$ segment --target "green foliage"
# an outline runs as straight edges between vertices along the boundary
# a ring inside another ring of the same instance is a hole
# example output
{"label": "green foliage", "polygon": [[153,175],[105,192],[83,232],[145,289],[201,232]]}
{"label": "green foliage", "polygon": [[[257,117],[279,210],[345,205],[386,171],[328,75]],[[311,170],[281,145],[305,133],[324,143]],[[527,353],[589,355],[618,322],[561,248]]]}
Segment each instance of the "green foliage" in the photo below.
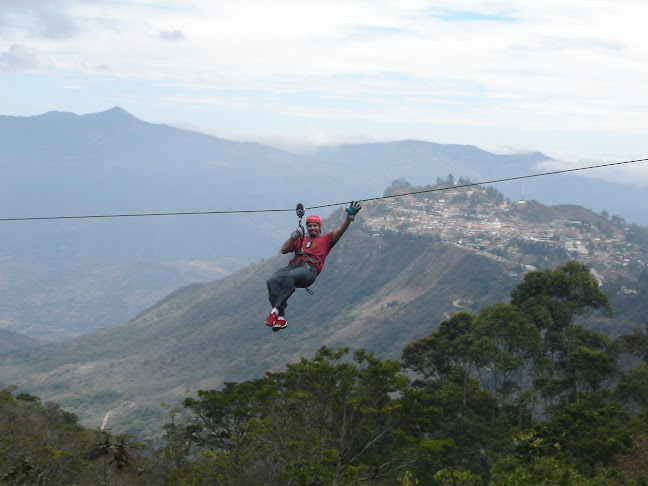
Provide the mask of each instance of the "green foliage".
{"label": "green foliage", "polygon": [[529,318],[518,308],[509,304],[499,303],[492,306],[485,306],[480,312],[476,319],[474,333],[478,346],[473,350],[474,360],[482,370],[488,370],[493,382],[495,394],[501,393],[506,394],[507,385],[512,384],[515,378],[514,386],[517,386],[519,392],[524,381],[524,373],[529,367],[530,361],[539,356],[541,349],[541,340],[540,333]]}
{"label": "green foliage", "polygon": [[604,380],[614,377],[618,368],[614,359],[612,344],[605,336],[585,328],[579,323],[596,310],[601,309],[609,316],[612,312],[607,295],[600,290],[597,282],[590,274],[587,265],[574,261],[570,261],[552,270],[535,271],[527,273],[520,284],[511,292],[511,304],[517,307],[531,319],[542,336],[542,356],[535,359],[534,365],[535,375],[534,379],[536,390],[542,395],[545,413],[562,400],[577,399],[580,389],[597,390]]}
{"label": "green foliage", "polygon": [[60,409],[58,405],[40,402],[38,398],[30,395],[20,394],[14,397],[11,388],[2,386],[0,390],[0,483],[14,485],[39,485],[84,486],[90,484],[155,484],[154,480],[142,482],[137,470],[143,470],[146,460],[136,455],[136,451],[140,446],[124,436],[113,437],[107,432],[88,430],[76,425],[77,417]]}
{"label": "green foliage", "polygon": [[588,473],[593,473],[597,467],[609,465],[614,454],[623,454],[629,452],[633,445],[633,433],[629,414],[619,403],[602,404],[595,398],[580,401],[563,407],[550,419],[537,425],[529,432],[518,438],[517,451],[522,457],[543,456],[554,456],[571,461]]}
{"label": "green foliage", "polygon": [[416,486],[420,483],[419,482],[416,478],[413,478],[412,474],[410,471],[406,471],[401,477],[397,478],[397,484],[400,486]]}
{"label": "green foliage", "polygon": [[638,328],[634,328],[630,334],[626,334],[618,337],[613,343],[614,348],[616,353],[620,355],[626,355],[631,358],[648,361],[648,336]]}
{"label": "green foliage", "polygon": [[616,480],[615,484],[626,486],[643,486],[648,484],[648,436],[643,429],[642,433],[637,434],[634,438],[635,445],[629,453],[622,455],[618,455],[613,458],[614,466],[612,470],[608,474],[611,478]]}
{"label": "green foliage", "polygon": [[441,486],[453,486],[457,485],[468,486],[481,486],[483,482],[482,478],[462,468],[458,468],[456,469],[444,469],[440,470],[434,474],[434,478]]}
{"label": "green foliage", "polygon": [[570,461],[565,461],[555,457],[535,457],[528,461],[515,457],[507,456],[498,461],[493,468],[489,486],[535,486],[539,484],[550,486],[611,486],[615,483],[603,482],[592,480],[580,474]]}
{"label": "green foliage", "polygon": [[[586,266],[575,262],[568,262],[554,270],[529,272],[511,295],[511,304],[499,303],[483,307],[477,315],[461,312],[442,322],[437,331],[406,346],[401,359],[405,367],[417,375],[411,386],[426,391],[431,405],[441,409],[440,419],[425,432],[438,440],[450,439],[453,445],[431,459],[421,459],[417,477],[440,482],[441,475],[433,478],[423,470],[454,471],[469,464],[469,470],[481,477],[487,477],[496,458],[511,457],[513,451],[526,458],[535,457],[534,463],[500,463],[496,484],[535,484],[548,466],[555,473],[546,484],[568,484],[581,476],[589,478],[596,470],[608,467],[611,456],[628,453],[633,444],[628,412],[618,403],[610,402],[611,394],[605,386],[612,384],[620,369],[617,357],[620,350],[643,357],[646,347],[644,334],[634,332],[634,338],[619,338],[614,343],[606,336],[582,326],[583,318],[596,309],[610,312],[607,296],[601,292]],[[643,367],[639,367],[620,381],[617,396],[638,404],[643,403]],[[540,403],[548,419],[536,425]],[[516,430],[515,441],[506,439]]]}
{"label": "green foliage", "polygon": [[623,403],[625,403],[632,407],[632,410],[639,410],[648,406],[648,364],[644,363],[639,363],[623,374],[618,383],[615,392],[615,396]]}
{"label": "green foliage", "polygon": [[511,303],[520,308],[535,318],[535,323],[539,329],[556,330],[563,330],[578,317],[586,315],[592,311],[601,308],[605,310],[608,315],[612,313],[607,296],[598,287],[598,282],[589,274],[589,269],[585,264],[572,260],[553,270],[536,271],[527,273],[521,283],[511,292]]}
{"label": "green foliage", "polygon": [[[579,346],[567,355],[566,371],[569,377],[573,379],[577,389],[584,388],[594,391],[599,390],[603,381],[616,375],[618,371],[618,367],[614,359],[601,350],[591,349],[585,346]],[[582,384],[586,386],[578,386]]]}
{"label": "green foliage", "polygon": [[[283,370],[254,380],[225,383],[221,389],[199,391],[184,401],[184,408],[162,405],[168,419],[160,433],[163,445],[151,455],[140,455],[141,446],[126,435],[81,428],[73,414],[26,393],[14,395],[12,387],[0,387],[0,481],[8,484],[103,485],[170,485],[277,486],[374,484],[378,486],[449,485],[531,485],[636,486],[648,484],[648,369],[646,362],[648,339],[640,329],[613,340],[585,326],[584,316],[598,309],[609,312],[609,303],[584,265],[571,261],[553,270],[529,272],[511,295],[511,302],[486,305],[474,314],[463,310],[442,321],[436,331],[405,346],[400,362],[380,359],[366,350],[319,348],[313,357],[289,364]],[[112,398],[109,391],[93,395],[99,400]],[[156,412],[142,408],[141,421]]]}
{"label": "green foliage", "polygon": [[443,380],[458,367],[470,370],[471,360],[467,353],[474,344],[473,325],[474,317],[468,312],[462,311],[456,313],[449,319],[442,321],[438,330],[427,336],[411,343],[404,348],[402,355],[402,361],[405,367],[415,372],[425,380],[429,380],[437,377]]}
{"label": "green foliage", "polygon": [[[220,391],[199,392],[199,399],[188,399],[184,402],[196,415],[196,422],[186,429],[191,432],[196,444],[212,452],[213,470],[217,468],[224,477],[222,485],[255,480],[266,484],[347,484],[372,478],[393,476],[399,468],[436,447],[434,441],[418,439],[413,433],[418,424],[428,422],[435,410],[420,403],[420,397],[408,391],[408,381],[400,372],[400,366],[395,361],[381,360],[361,349],[354,353],[353,362],[343,361],[348,349],[335,351],[322,346],[312,360],[302,359],[300,363],[287,365],[286,372],[268,374],[265,378],[239,384],[229,383]],[[206,456],[202,456],[201,467],[205,467]]]}

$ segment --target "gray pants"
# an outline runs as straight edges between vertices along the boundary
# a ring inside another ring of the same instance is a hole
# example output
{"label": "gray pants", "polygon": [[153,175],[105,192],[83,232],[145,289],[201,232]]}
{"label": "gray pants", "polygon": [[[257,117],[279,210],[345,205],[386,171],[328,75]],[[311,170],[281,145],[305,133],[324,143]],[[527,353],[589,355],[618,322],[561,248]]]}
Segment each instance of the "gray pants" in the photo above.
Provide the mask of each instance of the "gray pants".
{"label": "gray pants", "polygon": [[317,269],[310,264],[304,264],[301,262],[297,262],[293,265],[289,265],[278,270],[267,280],[267,284],[269,296],[269,300],[272,307],[276,307],[279,311],[279,316],[284,316],[285,308],[287,305],[287,301],[294,292],[296,288],[306,288],[313,284],[318,274]]}

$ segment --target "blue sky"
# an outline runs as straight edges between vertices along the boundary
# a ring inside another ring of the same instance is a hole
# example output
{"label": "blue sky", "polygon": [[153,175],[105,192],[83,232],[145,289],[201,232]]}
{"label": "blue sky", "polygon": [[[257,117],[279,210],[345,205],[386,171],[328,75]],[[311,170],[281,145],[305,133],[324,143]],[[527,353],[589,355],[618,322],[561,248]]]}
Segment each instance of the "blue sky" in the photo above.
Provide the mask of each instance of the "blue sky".
{"label": "blue sky", "polygon": [[[31,116],[54,110],[86,114],[119,106],[143,120],[197,130],[235,140],[251,140],[297,151],[324,144],[416,139],[442,143],[470,144],[497,153],[540,151],[569,165],[648,158],[648,44],[643,24],[648,15],[648,3],[642,0],[539,1],[309,0],[216,0],[0,0],[0,115]],[[648,163],[616,168],[613,177],[648,183]]]}

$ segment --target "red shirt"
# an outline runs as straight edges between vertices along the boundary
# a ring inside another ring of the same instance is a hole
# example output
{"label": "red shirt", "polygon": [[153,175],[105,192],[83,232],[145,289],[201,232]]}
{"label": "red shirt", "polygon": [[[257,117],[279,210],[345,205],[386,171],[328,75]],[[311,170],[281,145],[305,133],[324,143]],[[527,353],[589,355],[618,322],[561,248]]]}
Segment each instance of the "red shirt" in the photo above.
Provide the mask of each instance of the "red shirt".
{"label": "red shirt", "polygon": [[[302,250],[304,254],[313,258],[306,260],[310,262],[317,268],[318,272],[321,272],[326,258],[330,251],[336,243],[332,238],[332,232],[329,233],[312,238],[304,235],[303,242],[300,238],[292,242],[294,254],[299,255],[299,250],[300,242],[302,242]],[[302,256],[296,256],[290,262],[303,260]]]}

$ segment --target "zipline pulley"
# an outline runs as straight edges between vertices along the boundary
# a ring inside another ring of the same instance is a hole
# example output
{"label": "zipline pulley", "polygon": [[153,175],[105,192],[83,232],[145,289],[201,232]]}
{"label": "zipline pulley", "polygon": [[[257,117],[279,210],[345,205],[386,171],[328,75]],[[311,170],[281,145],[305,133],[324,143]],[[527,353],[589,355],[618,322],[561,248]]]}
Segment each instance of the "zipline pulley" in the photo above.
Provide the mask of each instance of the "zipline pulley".
{"label": "zipline pulley", "polygon": [[298,203],[296,207],[296,213],[301,223],[301,220],[305,214],[305,212],[304,207],[302,203]]}

